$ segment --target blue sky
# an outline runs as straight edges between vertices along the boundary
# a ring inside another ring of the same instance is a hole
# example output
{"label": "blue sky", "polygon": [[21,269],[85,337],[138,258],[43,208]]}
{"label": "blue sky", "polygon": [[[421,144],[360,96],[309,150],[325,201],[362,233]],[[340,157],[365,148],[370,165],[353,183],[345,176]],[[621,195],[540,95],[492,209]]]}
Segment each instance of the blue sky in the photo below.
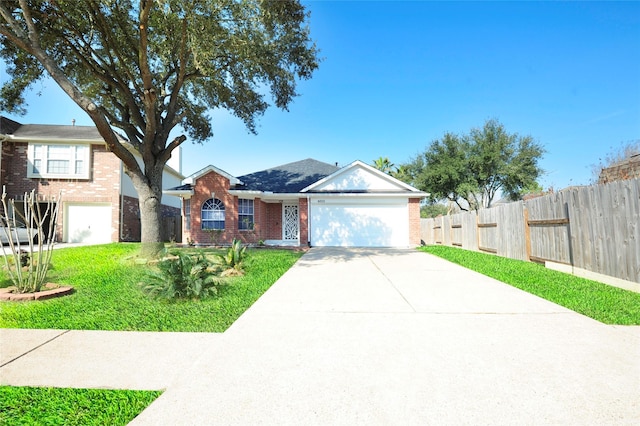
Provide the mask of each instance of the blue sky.
{"label": "blue sky", "polygon": [[[287,113],[272,108],[259,120],[258,135],[249,134],[239,120],[222,111],[212,112],[214,138],[201,146],[186,142],[183,147],[183,173],[188,175],[211,163],[237,176],[309,157],[343,166],[357,159],[369,163],[382,155],[398,165],[409,160],[446,132],[466,133],[493,117],[501,121],[509,132],[532,136],[545,147],[543,186],[557,188],[590,183],[591,165],[622,144],[640,138],[640,2],[438,2],[304,1],[311,13],[310,28],[324,59],[311,80],[299,83],[299,94]],[[24,123],[69,124],[74,117],[78,124],[91,125],[90,120],[53,85],[38,87],[42,96],[29,95],[28,115],[14,118]]]}

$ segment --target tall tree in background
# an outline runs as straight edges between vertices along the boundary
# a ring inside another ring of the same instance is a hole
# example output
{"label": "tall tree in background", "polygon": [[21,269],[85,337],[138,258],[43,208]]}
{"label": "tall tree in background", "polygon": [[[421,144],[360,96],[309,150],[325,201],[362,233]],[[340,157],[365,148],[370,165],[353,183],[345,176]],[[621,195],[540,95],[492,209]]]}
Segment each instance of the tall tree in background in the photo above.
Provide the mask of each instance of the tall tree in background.
{"label": "tall tree in background", "polygon": [[[317,50],[309,35],[306,10],[298,1],[230,0],[1,0],[0,5],[0,55],[5,62],[11,79],[0,90],[0,110],[24,114],[24,92],[43,77],[50,76],[76,104],[90,116],[110,150],[123,161],[125,173],[131,178],[139,196],[143,247],[151,255],[161,247],[160,225],[163,169],[172,152],[190,136],[193,141],[202,142],[212,136],[212,126],[206,111],[218,108],[227,109],[242,120],[250,131],[255,133],[255,120],[270,106],[265,98],[270,96],[278,108],[286,109],[296,95],[296,79],[309,79],[318,65]],[[128,143],[121,143],[113,128],[119,129],[128,137]],[[170,138],[170,132],[178,126],[187,133]],[[142,165],[138,164],[132,150],[141,156]]]}
{"label": "tall tree in background", "polygon": [[496,120],[488,120],[482,128],[472,129],[469,135],[462,136],[446,133],[442,139],[433,141],[425,152],[419,155],[405,167],[410,171],[412,183],[420,189],[430,193],[432,200],[447,199],[458,204],[462,210],[490,207],[497,194],[502,193],[513,200],[519,199],[522,191],[534,185],[543,171],[538,164],[545,150],[529,136],[522,136],[507,133],[503,125]]}
{"label": "tall tree in background", "polygon": [[390,161],[388,157],[378,157],[380,158],[374,160],[373,165],[376,169],[388,174],[392,174],[393,173],[395,169],[395,165]]}

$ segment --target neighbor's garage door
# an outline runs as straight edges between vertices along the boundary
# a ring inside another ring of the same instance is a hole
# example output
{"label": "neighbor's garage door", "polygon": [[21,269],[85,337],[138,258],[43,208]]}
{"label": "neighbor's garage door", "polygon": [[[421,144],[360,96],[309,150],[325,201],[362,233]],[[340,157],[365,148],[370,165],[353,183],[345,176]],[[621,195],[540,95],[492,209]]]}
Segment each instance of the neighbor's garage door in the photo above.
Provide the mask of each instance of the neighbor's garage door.
{"label": "neighbor's garage door", "polygon": [[351,198],[329,198],[327,199],[311,199],[310,218],[310,241],[312,246],[374,247],[405,247],[409,245],[408,203],[406,199],[365,198],[361,199]]}
{"label": "neighbor's garage door", "polygon": [[64,239],[67,242],[80,243],[106,243],[111,242],[112,226],[112,208],[111,204],[93,204],[66,204],[65,209],[65,224]]}

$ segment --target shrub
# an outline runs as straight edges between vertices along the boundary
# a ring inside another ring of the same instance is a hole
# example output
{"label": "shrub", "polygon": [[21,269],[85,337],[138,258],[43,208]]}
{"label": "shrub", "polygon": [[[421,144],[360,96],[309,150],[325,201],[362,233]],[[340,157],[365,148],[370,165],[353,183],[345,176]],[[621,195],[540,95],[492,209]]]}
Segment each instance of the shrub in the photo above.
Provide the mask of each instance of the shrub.
{"label": "shrub", "polygon": [[158,262],[157,269],[148,273],[146,282],[141,284],[143,291],[154,298],[162,298],[170,300],[177,299],[198,299],[217,294],[219,286],[223,285],[224,281],[217,275],[211,263],[201,254],[189,255],[178,251],[177,253]]}
{"label": "shrub", "polygon": [[234,239],[230,248],[227,250],[226,254],[215,255],[214,262],[218,268],[222,269],[221,276],[239,276],[244,274],[244,262],[246,254],[246,246],[244,246],[240,240]]}

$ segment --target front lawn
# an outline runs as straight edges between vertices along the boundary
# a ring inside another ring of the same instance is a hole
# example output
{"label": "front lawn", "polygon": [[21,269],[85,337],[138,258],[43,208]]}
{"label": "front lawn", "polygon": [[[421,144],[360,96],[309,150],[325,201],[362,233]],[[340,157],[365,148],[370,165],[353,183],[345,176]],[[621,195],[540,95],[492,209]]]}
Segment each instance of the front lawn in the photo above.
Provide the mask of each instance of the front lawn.
{"label": "front lawn", "polygon": [[102,389],[37,388],[0,386],[0,424],[8,425],[126,425],[158,397],[163,392],[155,391],[108,390]]}
{"label": "front lawn", "polygon": [[[223,332],[245,311],[285,272],[298,260],[302,253],[289,250],[256,249],[247,251],[246,276],[230,278],[230,284],[222,288],[218,296],[200,301],[194,300],[171,302],[151,299],[140,290],[139,283],[145,280],[147,265],[136,263],[136,256],[141,245],[132,243],[115,243],[106,245],[61,249],[54,251],[48,281],[74,286],[76,292],[72,295],[50,300],[30,302],[0,302],[0,328],[72,329],[89,330],[208,332]],[[10,281],[3,279],[0,286],[10,285]]]}
{"label": "front lawn", "polygon": [[548,300],[572,310],[607,324],[624,325],[640,325],[640,294],[568,274],[548,269],[538,264],[445,246],[426,246],[420,248],[422,251],[433,254]]}

